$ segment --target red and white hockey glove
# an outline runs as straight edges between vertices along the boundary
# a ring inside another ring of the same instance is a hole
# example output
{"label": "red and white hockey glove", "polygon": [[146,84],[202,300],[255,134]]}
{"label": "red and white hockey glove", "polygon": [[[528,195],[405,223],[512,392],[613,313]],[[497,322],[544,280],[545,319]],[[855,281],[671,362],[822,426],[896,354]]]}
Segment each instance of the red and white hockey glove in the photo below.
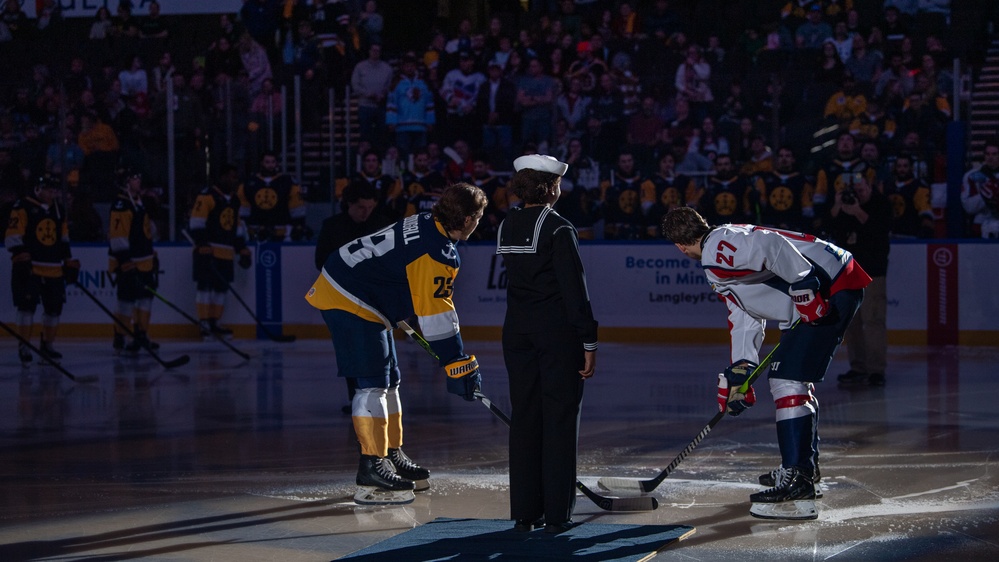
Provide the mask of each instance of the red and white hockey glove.
{"label": "red and white hockey glove", "polygon": [[740,392],[740,387],[749,377],[756,368],[754,363],[747,361],[740,361],[725,369],[724,373],[719,373],[717,400],[720,412],[726,412],[730,415],[737,416],[755,404],[756,400],[754,388],[750,384],[745,393]]}
{"label": "red and white hockey glove", "polygon": [[802,321],[806,323],[814,323],[828,315],[830,309],[829,302],[820,294],[821,283],[817,276],[811,276],[802,280],[790,285],[788,293]]}

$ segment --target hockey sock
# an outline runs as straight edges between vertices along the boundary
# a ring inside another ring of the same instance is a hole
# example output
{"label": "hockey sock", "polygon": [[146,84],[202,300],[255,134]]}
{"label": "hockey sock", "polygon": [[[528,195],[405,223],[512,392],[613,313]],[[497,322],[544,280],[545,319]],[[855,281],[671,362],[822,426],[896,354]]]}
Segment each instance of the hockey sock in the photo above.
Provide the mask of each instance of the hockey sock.
{"label": "hockey sock", "polygon": [[394,449],[402,447],[403,428],[402,423],[402,411],[398,385],[387,390],[386,397],[388,420],[387,421],[387,428],[388,448]]}
{"label": "hockey sock", "polygon": [[19,310],[16,315],[16,320],[18,328],[18,333],[23,337],[30,340],[33,324],[34,313]]}
{"label": "hockey sock", "polygon": [[[121,323],[126,326],[131,325],[131,321],[134,311],[134,305],[132,302],[119,300],[118,303],[116,316]],[[114,333],[116,334],[125,335],[120,325],[116,321],[113,325]]]}
{"label": "hockey sock", "polygon": [[134,318],[134,323],[137,331],[148,332],[150,321],[152,299],[140,299],[136,301],[133,318]]}
{"label": "hockey sock", "polygon": [[382,458],[388,455],[388,419],[386,395],[388,390],[384,388],[358,388],[352,401],[352,421],[361,449],[361,454]]}
{"label": "hockey sock", "polygon": [[50,344],[55,340],[60,318],[59,316],[50,316],[46,314],[42,314],[42,337],[45,342]]}
{"label": "hockey sock", "polygon": [[200,320],[206,320],[212,317],[211,314],[211,292],[207,291],[199,291],[196,292],[196,311]]}
{"label": "hockey sock", "polygon": [[816,422],[818,405],[809,391],[809,384],[797,381],[770,378],[771,391],[776,405],[777,434],[782,460],[782,466],[786,468],[797,467],[807,471],[807,475],[811,477],[814,471],[813,461],[815,454],[813,447],[816,441]]}

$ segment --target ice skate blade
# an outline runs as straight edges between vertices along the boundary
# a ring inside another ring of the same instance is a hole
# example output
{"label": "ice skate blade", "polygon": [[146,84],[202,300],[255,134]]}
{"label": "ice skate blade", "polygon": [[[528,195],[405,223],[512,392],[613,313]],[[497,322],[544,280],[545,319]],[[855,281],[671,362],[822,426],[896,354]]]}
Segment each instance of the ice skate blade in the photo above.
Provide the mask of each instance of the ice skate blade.
{"label": "ice skate blade", "polygon": [[411,503],[415,501],[415,494],[410,490],[392,491],[374,487],[361,486],[354,496],[354,502],[360,505],[401,505]]}
{"label": "ice skate blade", "polygon": [[430,484],[428,479],[424,479],[420,480],[414,480],[414,484],[415,486],[414,491],[419,492],[428,490],[430,488]]}
{"label": "ice skate blade", "polygon": [[816,509],[814,500],[795,500],[786,502],[774,503],[753,503],[750,510],[750,514],[755,517],[765,519],[792,520],[813,520],[818,518],[818,513]]}

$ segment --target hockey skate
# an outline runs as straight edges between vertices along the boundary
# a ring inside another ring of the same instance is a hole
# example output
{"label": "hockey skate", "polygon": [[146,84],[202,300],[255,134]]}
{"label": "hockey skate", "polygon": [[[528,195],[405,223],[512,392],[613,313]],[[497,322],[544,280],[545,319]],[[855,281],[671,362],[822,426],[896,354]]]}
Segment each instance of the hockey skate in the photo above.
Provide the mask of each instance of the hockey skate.
{"label": "hockey skate", "polygon": [[126,345],[124,335],[115,333],[113,337],[113,354],[116,356],[120,356],[125,348]]}
{"label": "hockey skate", "polygon": [[361,505],[387,505],[408,504],[416,500],[413,492],[415,485],[413,481],[401,477],[393,471],[391,462],[386,458],[381,458],[362,454],[355,483],[361,488],[354,494],[354,501]]}
{"label": "hockey skate", "polygon": [[391,463],[397,475],[405,479],[413,481],[415,486],[414,491],[424,491],[430,488],[429,480],[430,471],[418,465],[403,452],[401,448],[389,448],[387,458]]}
{"label": "hockey skate", "polygon": [[816,494],[814,484],[809,476],[794,467],[790,468],[781,467],[777,469],[775,477],[776,483],[774,487],[751,495],[752,506],[749,513],[755,517],[767,519],[796,520],[804,520],[817,519],[818,515],[815,505]]}
{"label": "hockey skate", "polygon": [[211,319],[208,321],[211,333],[212,334],[222,337],[231,337],[234,332],[230,329],[219,325],[217,319]]}
{"label": "hockey skate", "polygon": [[[770,488],[775,487],[777,474],[783,469],[780,465],[777,468],[767,473],[760,475],[758,479],[760,485]],[[821,479],[821,473],[818,463],[816,463],[812,481],[814,485],[816,499],[819,499],[823,497],[823,493],[819,484]]]}
{"label": "hockey skate", "polygon": [[137,354],[139,350],[146,349],[153,351],[159,350],[159,344],[151,341],[148,337],[146,332],[136,330],[135,337],[131,343],[127,345],[124,349],[125,352],[131,354]]}
{"label": "hockey skate", "polygon": [[39,349],[41,353],[40,362],[43,364],[49,362],[58,364],[59,360],[63,358],[63,355],[59,352],[52,348],[51,344],[42,339],[40,343]]}

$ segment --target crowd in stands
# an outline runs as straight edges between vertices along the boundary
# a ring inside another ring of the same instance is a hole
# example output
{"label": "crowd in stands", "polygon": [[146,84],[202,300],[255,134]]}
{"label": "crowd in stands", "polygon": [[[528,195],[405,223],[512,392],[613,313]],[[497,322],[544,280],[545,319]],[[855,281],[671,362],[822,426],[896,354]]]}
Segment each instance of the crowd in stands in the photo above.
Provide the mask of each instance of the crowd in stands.
{"label": "crowd in stands", "polygon": [[353,153],[375,161],[336,183],[365,182],[378,185],[386,212],[398,217],[427,207],[445,183],[465,179],[486,188],[492,202],[478,239],[495,238],[495,225],[515,199],[502,186],[515,156],[531,152],[550,154],[569,164],[558,209],[580,229],[581,237],[634,240],[658,237],[657,219],[672,206],[690,205],[715,222],[752,222],[822,233],[827,200],[862,176],[893,202],[898,237],[932,237],[940,234],[930,203],[930,185],[946,181],[944,137],[953,102],[947,24],[949,3],[841,0],[782,0],[715,2],[656,0],[534,0],[525,13],[518,2],[486,2],[494,11],[480,26],[471,19],[441,23],[426,42],[388,51],[386,39],[422,35],[389,27],[376,0],[245,0],[239,13],[217,15],[195,40],[153,0],[146,15],[135,16],[130,0],[121,0],[114,13],[100,7],[86,30],[86,40],[64,60],[47,56],[42,45],[69,31],[56,2],[46,0],[38,18],[29,21],[15,1],[6,2],[0,16],[0,59],[21,63],[5,76],[0,121],[0,198],[8,203],[34,178],[47,174],[64,177],[76,202],[110,201],[117,189],[119,169],[142,170],[152,206],[166,184],[166,117],[172,109],[179,202],[185,206],[209,181],[210,171],[234,163],[246,179],[253,175],[274,117],[289,109],[278,85],[301,79],[303,123],[313,127],[325,113],[328,88],[355,98],[360,142]]}

